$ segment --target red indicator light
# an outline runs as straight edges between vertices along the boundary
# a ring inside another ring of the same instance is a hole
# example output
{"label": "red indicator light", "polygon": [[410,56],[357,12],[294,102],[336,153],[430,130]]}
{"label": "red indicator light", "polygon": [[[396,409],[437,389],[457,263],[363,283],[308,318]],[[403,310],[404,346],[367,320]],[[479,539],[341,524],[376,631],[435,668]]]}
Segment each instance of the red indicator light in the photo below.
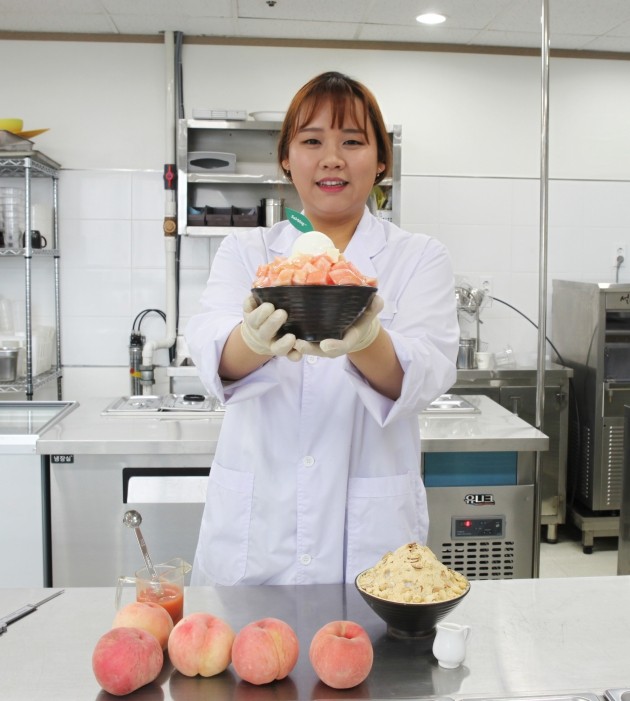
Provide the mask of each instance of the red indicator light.
{"label": "red indicator light", "polygon": [[470,528],[472,524],[473,523],[469,520],[465,520],[467,521],[464,521],[464,525],[466,528]]}

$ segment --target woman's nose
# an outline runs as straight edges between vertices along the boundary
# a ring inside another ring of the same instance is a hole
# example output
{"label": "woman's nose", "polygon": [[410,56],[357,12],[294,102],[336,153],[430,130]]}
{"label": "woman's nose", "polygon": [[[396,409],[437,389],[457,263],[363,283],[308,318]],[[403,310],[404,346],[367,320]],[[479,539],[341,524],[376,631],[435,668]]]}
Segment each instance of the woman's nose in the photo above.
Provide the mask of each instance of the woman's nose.
{"label": "woman's nose", "polygon": [[333,147],[329,147],[323,152],[320,162],[322,167],[329,168],[338,168],[342,167],[345,161],[340,153],[337,148]]}

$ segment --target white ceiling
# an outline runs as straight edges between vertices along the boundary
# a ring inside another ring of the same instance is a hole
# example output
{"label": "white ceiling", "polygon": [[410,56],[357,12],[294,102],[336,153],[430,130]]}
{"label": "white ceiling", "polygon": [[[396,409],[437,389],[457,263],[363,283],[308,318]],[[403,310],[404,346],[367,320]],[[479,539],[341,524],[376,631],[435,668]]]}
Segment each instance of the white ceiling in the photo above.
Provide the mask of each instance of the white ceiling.
{"label": "white ceiling", "polygon": [[[0,37],[6,39],[14,32],[61,33],[155,36],[166,30],[180,31],[186,36],[230,37],[265,40],[280,39],[317,41],[421,43],[426,44],[452,44],[473,47],[500,47],[536,49],[541,45],[540,21],[542,0],[127,0],[126,0],[0,0]],[[630,53],[630,0],[549,0],[550,16],[551,49]],[[439,26],[424,27],[415,22],[415,16],[424,11],[440,11],[448,17],[447,22]]]}

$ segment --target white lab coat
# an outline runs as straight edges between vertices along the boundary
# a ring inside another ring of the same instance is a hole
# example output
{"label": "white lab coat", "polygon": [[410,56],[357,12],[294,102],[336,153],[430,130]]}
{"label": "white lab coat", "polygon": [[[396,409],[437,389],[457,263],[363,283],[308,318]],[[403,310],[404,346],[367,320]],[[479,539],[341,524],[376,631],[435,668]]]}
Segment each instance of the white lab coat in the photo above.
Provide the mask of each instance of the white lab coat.
{"label": "white lab coat", "polygon": [[385,553],[411,541],[425,542],[428,529],[426,495],[420,476],[420,444],[418,412],[453,385],[459,337],[451,263],[445,247],[429,236],[408,233],[366,211],[344,255],[364,274],[378,278],[378,293],[386,302],[379,319],[390,335],[405,374],[400,398],[394,402],[375,391],[345,356],[333,359],[308,356],[297,362],[275,357],[239,382],[222,383],[217,373],[223,346],[232,329],[242,320],[242,305],[260,264],[289,254],[298,231],[287,222],[227,236],[217,252],[201,302],[203,311],[189,321],[186,333],[190,353],[209,392],[226,404],[226,411],[211,472],[191,583],[197,585],[334,583],[353,580],[358,572],[376,563]]}

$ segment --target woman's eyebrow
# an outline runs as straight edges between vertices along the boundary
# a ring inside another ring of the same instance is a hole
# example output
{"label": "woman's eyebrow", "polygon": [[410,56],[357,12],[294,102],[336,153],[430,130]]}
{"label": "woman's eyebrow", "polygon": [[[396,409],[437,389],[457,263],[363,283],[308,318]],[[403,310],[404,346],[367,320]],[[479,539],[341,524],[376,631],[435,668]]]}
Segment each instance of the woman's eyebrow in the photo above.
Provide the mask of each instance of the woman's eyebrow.
{"label": "woman's eyebrow", "polygon": [[[298,129],[298,133],[309,132],[321,132],[325,130],[320,127],[310,126],[305,126]],[[348,127],[340,130],[342,133],[353,134],[364,134],[364,130],[359,128],[354,128]]]}

